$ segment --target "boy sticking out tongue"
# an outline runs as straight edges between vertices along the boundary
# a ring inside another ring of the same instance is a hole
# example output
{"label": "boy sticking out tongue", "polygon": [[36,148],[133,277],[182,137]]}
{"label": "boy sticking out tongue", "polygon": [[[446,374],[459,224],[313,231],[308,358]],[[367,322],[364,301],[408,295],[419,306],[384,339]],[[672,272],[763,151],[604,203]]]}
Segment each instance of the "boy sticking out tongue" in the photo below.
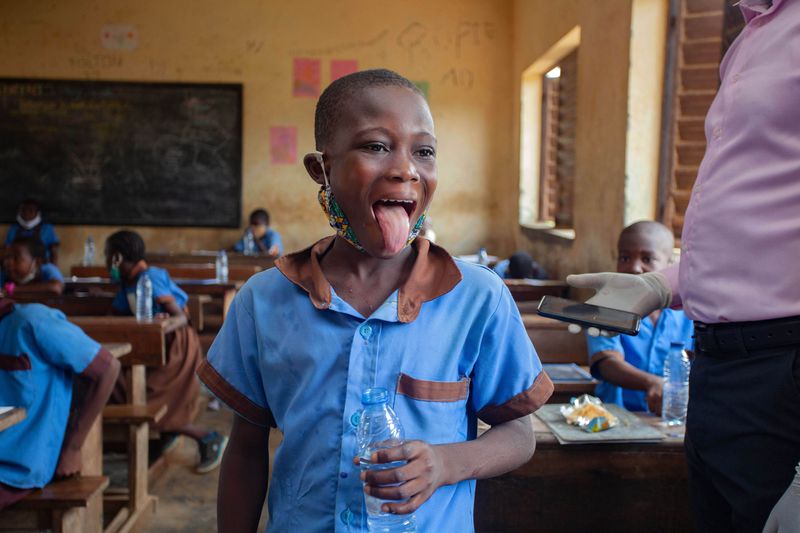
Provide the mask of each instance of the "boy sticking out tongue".
{"label": "boy sticking out tongue", "polygon": [[[472,532],[475,479],[499,475],[529,461],[535,447],[529,415],[545,402],[553,390],[522,324],[517,307],[499,277],[484,268],[453,260],[446,251],[416,236],[437,186],[436,143],[433,119],[426,100],[412,82],[389,70],[370,70],[338,78],[323,93],[316,107],[315,128],[317,151],[303,158],[308,173],[321,187],[318,198],[337,234],[277,260],[276,267],[251,278],[239,293],[198,375],[237,414],[221,471],[218,505],[219,531],[254,531],[267,489],[269,427],[279,427],[284,438],[275,458],[269,501],[271,531],[341,531],[367,531],[364,493],[384,500],[383,513],[416,514],[417,531]],[[407,434],[405,444],[373,453],[372,463],[399,463],[399,467],[361,472],[356,461],[356,428],[363,389],[384,386]],[[477,437],[478,417],[493,427]]]}

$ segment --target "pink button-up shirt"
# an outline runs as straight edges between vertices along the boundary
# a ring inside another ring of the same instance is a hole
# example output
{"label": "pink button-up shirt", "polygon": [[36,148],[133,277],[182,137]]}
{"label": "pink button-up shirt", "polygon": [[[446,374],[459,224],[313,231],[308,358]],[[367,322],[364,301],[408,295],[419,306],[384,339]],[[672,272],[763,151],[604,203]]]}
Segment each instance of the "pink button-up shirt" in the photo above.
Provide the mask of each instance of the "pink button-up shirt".
{"label": "pink button-up shirt", "polygon": [[689,318],[708,323],[759,320],[800,315],[800,0],[775,0],[770,8],[752,0],[741,2],[747,24],[720,64],[721,86],[706,118],[705,133],[708,144],[692,193],[685,219],[680,263],[663,271],[672,286],[674,305],[682,305]]}

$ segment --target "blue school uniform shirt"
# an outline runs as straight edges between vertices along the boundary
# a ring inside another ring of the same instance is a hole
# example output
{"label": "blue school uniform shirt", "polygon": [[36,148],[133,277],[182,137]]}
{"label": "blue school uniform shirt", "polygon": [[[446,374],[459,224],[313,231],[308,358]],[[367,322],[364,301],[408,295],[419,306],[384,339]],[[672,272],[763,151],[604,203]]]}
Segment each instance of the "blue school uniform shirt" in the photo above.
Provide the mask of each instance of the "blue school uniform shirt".
{"label": "blue school uniform shirt", "polygon": [[[283,254],[284,249],[282,243],[281,238],[278,232],[271,228],[268,228],[265,234],[261,239],[261,241],[268,250],[273,246],[277,245],[278,247],[279,255]],[[234,244],[234,250],[238,252],[244,252],[244,236]]]}
{"label": "blue school uniform shirt", "polygon": [[[693,350],[693,322],[686,317],[682,310],[663,309],[655,325],[649,317],[645,317],[641,322],[639,334],[635,336],[619,335],[612,337],[595,337],[587,335],[587,343],[590,366],[602,360],[597,352],[614,351],[623,354],[625,361],[639,369],[659,376],[663,375],[664,364],[672,342],[683,342],[686,349]],[[596,387],[595,394],[604,402],[615,403],[632,411],[648,411],[645,391],[625,389],[602,380]]]}
{"label": "blue school uniform shirt", "polygon": [[17,237],[28,237],[37,235],[44,245],[46,250],[46,257],[50,259],[50,247],[61,243],[52,224],[43,222],[37,226],[31,229],[25,229],[16,222],[9,227],[5,242],[6,246],[10,245]]}
{"label": "blue school uniform shirt", "polygon": [[165,307],[158,301],[170,297],[174,298],[179,308],[183,309],[188,301],[188,296],[170,277],[166,270],[156,267],[149,266],[137,275],[136,280],[130,284],[123,284],[122,288],[116,295],[112,303],[112,307],[117,311],[126,315],[131,315],[135,314],[135,307],[136,285],[142,274],[146,272],[151,281],[153,290],[153,312],[154,314],[167,312]]}
{"label": "blue school uniform shirt", "polygon": [[27,411],[26,419],[0,433],[0,482],[18,488],[42,487],[52,479],[57,465],[66,429],[72,395],[73,375],[82,373],[100,351],[101,346],[85,334],[81,329],[67,321],[63,313],[40,304],[17,305],[0,320],[0,405],[24,407]]}
{"label": "blue school uniform shirt", "polygon": [[[389,389],[389,402],[403,423],[406,440],[421,439],[433,444],[452,443],[475,439],[477,418],[496,425],[536,411],[554,390],[527,335],[515,303],[502,281],[486,267],[453,261],[445,251],[420,238],[413,243],[418,255],[409,280],[366,319],[334,292],[319,268],[319,258],[334,240],[328,237],[307,250],[278,259],[276,267],[252,277],[240,291],[199,372],[202,381],[241,416],[257,424],[278,426],[284,439],[275,456],[269,495],[269,532],[367,531],[363,488],[353,459],[356,454],[355,431],[362,406],[359,399],[364,389],[377,386]],[[415,513],[419,532],[473,532],[474,479],[439,488]]]}

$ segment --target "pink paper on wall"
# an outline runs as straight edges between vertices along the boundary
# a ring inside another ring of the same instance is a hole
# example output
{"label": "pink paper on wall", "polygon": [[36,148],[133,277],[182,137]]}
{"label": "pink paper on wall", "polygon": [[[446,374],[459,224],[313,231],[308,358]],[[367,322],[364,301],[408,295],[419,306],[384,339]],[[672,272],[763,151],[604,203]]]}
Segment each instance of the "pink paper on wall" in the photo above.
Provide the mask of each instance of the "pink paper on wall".
{"label": "pink paper on wall", "polygon": [[321,76],[321,62],[319,59],[305,58],[295,58],[293,62],[293,96],[298,97],[310,97],[315,98],[320,94]]}
{"label": "pink paper on wall", "polygon": [[297,129],[293,126],[283,126],[279,127],[270,127],[270,134],[271,163],[276,165],[283,164],[295,164],[297,160]]}
{"label": "pink paper on wall", "polygon": [[358,64],[357,60],[331,60],[330,65],[331,82],[332,81],[347,75],[358,71]]}

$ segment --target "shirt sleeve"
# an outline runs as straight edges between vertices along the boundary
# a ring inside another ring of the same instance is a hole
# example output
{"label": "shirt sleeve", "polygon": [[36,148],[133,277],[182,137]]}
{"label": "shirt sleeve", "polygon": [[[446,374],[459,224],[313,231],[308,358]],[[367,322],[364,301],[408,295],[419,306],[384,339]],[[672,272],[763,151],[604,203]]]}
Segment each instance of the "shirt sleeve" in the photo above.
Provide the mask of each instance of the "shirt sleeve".
{"label": "shirt sleeve", "polygon": [[128,315],[132,314],[125,290],[121,289],[115,296],[112,302],[112,308],[117,311],[124,314]]}
{"label": "shirt sleeve", "polygon": [[57,281],[63,283],[64,279],[58,267],[50,263],[47,263],[40,266],[40,277],[41,281]]}
{"label": "shirt sleeve", "polygon": [[240,293],[235,299],[219,332],[209,350],[207,360],[203,362],[198,371],[199,378],[218,398],[224,402],[239,415],[253,423],[262,426],[275,426],[275,422],[266,400],[259,364],[259,345],[256,337],[254,321],[244,302],[244,293]]}
{"label": "shirt sleeve", "polygon": [[274,230],[269,230],[270,241],[268,244],[268,248],[271,248],[273,246],[278,246],[278,252],[282,255],[284,250],[281,238],[279,233]]}
{"label": "shirt sleeve", "polygon": [[12,224],[9,228],[7,234],[5,242],[5,245],[8,246],[12,243],[16,236],[17,232],[17,226],[16,224]]}
{"label": "shirt sleeve", "polygon": [[498,262],[492,269],[495,272],[502,278],[505,278],[510,260],[506,259]]}
{"label": "shirt sleeve", "polygon": [[244,251],[244,243],[243,239],[239,239],[235,244],[234,243],[233,250],[240,253]]}
{"label": "shirt sleeve", "polygon": [[615,352],[619,354],[619,358],[624,359],[624,349],[619,334],[611,337],[586,335],[585,333],[588,355],[588,362],[592,375],[598,379],[602,379],[598,372],[595,372],[595,365],[601,361],[615,356],[606,352]]}
{"label": "shirt sleeve", "polygon": [[67,369],[77,374],[82,373],[100,351],[101,345],[85,334],[80,328],[68,321],[62,312],[42,306],[42,310],[37,313],[37,319],[32,321],[33,333],[42,358],[54,366]]}
{"label": "shirt sleeve", "polygon": [[42,228],[41,237],[42,242],[48,247],[54,245],[60,244],[60,241],[56,233],[53,225],[49,224],[44,224]]}
{"label": "shirt sleeve", "polygon": [[508,289],[503,285],[497,307],[488,321],[484,330],[472,377],[472,392],[470,398],[472,407],[480,419],[491,425],[501,424],[534,412],[549,399],[553,391],[553,384],[545,372],[522,322],[518,309]]}
{"label": "shirt sleeve", "polygon": [[659,271],[666,279],[671,291],[672,297],[670,308],[676,309],[682,307],[682,301],[680,293],[679,278],[679,270],[680,264],[679,262]]}

